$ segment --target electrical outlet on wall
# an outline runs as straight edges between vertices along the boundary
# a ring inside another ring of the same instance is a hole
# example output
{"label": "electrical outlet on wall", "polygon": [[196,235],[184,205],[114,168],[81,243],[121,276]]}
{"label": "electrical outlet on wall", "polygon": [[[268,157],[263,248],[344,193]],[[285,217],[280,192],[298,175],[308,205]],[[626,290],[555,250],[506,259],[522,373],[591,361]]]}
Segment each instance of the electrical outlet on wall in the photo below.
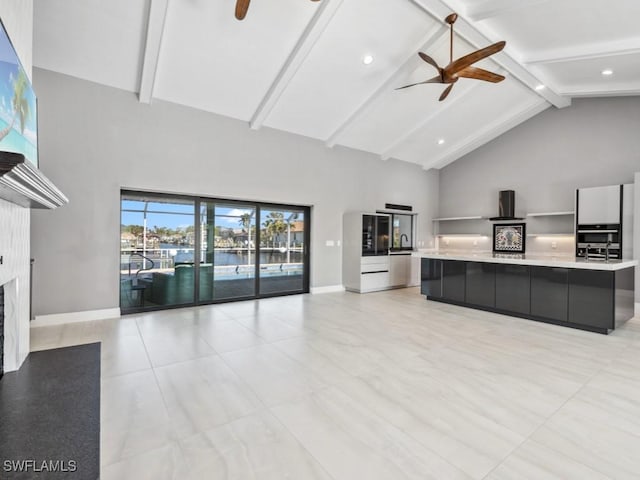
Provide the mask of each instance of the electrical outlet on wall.
{"label": "electrical outlet on wall", "polygon": [[477,239],[474,239],[473,242],[473,246],[477,246],[478,244],[478,243]]}
{"label": "electrical outlet on wall", "polygon": [[557,243],[556,241],[552,241],[551,243],[551,247],[552,249],[556,249],[557,247]]}

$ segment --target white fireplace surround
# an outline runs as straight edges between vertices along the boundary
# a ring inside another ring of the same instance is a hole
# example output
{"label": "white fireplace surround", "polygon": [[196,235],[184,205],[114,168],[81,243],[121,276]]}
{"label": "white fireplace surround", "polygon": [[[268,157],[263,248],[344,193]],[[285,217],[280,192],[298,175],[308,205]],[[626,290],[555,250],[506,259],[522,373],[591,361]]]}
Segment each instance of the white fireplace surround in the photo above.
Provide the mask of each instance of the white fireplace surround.
{"label": "white fireplace surround", "polygon": [[20,355],[20,334],[18,310],[18,279],[13,279],[3,285],[4,289],[4,372],[16,370],[21,362]]}

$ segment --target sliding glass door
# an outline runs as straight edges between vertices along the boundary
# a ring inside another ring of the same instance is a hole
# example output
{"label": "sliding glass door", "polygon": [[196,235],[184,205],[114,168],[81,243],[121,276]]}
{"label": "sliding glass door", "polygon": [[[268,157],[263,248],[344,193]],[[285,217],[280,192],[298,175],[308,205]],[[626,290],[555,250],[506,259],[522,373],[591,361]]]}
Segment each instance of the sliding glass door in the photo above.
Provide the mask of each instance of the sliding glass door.
{"label": "sliding glass door", "polygon": [[306,209],[288,207],[288,208],[264,206],[260,210],[260,253],[259,286],[260,294],[265,295],[302,292],[308,287],[305,283],[307,265],[305,259],[306,237],[308,233]]}
{"label": "sliding glass door", "polygon": [[120,266],[120,304],[123,312],[190,304],[194,303],[194,266],[195,230],[194,226],[195,202],[190,199],[143,194],[122,194],[121,199]]}
{"label": "sliding glass door", "polygon": [[249,298],[256,297],[256,255],[255,251],[256,233],[256,206],[224,202],[202,201],[200,207],[202,250],[201,256],[199,298],[200,302]]}
{"label": "sliding glass door", "polygon": [[309,292],[309,207],[302,207],[162,194],[123,191],[121,197],[120,304],[123,313],[289,294]]}

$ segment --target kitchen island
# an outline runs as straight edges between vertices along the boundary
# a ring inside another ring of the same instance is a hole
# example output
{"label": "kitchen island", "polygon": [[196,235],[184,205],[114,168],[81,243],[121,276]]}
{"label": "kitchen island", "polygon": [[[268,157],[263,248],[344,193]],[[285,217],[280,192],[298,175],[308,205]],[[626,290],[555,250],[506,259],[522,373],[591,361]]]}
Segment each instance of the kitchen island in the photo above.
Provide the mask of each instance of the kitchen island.
{"label": "kitchen island", "polygon": [[493,254],[489,253],[463,252],[421,251],[411,254],[421,258],[421,292],[427,299],[539,321],[607,334],[634,316],[634,269],[638,264],[637,260],[588,261],[570,256]]}

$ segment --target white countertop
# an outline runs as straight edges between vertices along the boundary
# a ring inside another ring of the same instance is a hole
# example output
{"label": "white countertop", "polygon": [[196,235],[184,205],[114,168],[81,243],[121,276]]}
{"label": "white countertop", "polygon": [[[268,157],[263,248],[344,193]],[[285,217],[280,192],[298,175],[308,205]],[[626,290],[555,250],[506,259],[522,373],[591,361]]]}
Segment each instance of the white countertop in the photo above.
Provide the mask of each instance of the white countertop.
{"label": "white countertop", "polygon": [[422,250],[412,253],[412,257],[481,262],[526,265],[531,265],[568,268],[597,270],[614,271],[636,266],[638,265],[638,260],[611,260],[608,262],[601,260],[591,260],[587,261],[583,259],[568,255],[530,254],[519,255],[517,254],[494,254],[490,252],[458,251],[426,250]]}

